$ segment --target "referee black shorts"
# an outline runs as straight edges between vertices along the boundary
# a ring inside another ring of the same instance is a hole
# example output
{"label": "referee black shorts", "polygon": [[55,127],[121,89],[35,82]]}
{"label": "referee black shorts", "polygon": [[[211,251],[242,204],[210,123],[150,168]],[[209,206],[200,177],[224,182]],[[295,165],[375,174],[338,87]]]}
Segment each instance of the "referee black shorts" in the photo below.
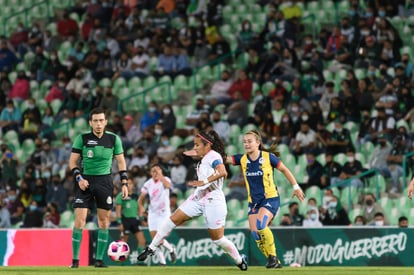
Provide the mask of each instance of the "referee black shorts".
{"label": "referee black shorts", "polygon": [[96,208],[100,209],[111,210],[113,206],[113,181],[111,175],[94,176],[82,175],[89,183],[89,187],[84,191],[81,190],[78,183],[75,182],[73,205],[73,208],[86,208],[93,209],[95,202],[96,204]]}

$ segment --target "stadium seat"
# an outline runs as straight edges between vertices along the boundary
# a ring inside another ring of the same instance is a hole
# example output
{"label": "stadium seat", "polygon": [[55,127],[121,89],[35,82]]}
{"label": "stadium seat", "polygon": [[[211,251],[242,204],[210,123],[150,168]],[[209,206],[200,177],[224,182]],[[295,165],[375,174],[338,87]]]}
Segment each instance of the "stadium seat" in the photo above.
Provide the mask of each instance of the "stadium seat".
{"label": "stadium seat", "polygon": [[67,210],[63,212],[60,217],[61,217],[59,227],[66,228],[72,228],[74,223],[74,214],[71,210]]}
{"label": "stadium seat", "polygon": [[322,198],[322,193],[321,189],[317,186],[311,186],[307,188],[305,192],[305,195],[307,199],[311,198],[315,198],[318,203],[320,203]]}

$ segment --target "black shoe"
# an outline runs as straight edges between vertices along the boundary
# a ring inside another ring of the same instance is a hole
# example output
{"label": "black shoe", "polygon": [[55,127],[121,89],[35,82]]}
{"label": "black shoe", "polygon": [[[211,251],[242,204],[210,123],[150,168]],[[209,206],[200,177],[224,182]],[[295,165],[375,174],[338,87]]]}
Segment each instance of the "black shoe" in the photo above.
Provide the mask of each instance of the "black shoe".
{"label": "black shoe", "polygon": [[177,259],[175,247],[172,248],[174,249],[170,252],[171,262],[173,264],[175,264]]}
{"label": "black shoe", "polygon": [[72,265],[68,267],[71,268],[79,268],[79,260],[72,260]]}
{"label": "black shoe", "polygon": [[275,256],[270,255],[268,258],[268,261],[266,265],[266,268],[282,268],[282,266],[280,260]]}
{"label": "black shoe", "polygon": [[242,261],[241,263],[236,266],[238,266],[240,270],[245,271],[248,269],[247,259],[246,255],[242,254],[241,257],[242,257]]}
{"label": "black shoe", "polygon": [[105,263],[101,260],[96,260],[94,266],[97,268],[106,268],[109,266],[105,265]]}
{"label": "black shoe", "polygon": [[143,252],[137,257],[138,261],[145,261],[148,256],[150,256],[154,255],[154,251],[149,247],[147,246]]}

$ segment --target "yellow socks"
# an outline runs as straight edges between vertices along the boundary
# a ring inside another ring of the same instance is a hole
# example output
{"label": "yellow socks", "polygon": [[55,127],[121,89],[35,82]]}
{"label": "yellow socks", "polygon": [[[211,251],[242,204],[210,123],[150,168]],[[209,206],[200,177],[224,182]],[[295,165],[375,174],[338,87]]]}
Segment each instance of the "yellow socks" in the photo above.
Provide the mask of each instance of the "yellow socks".
{"label": "yellow socks", "polygon": [[[270,255],[272,256],[276,256],[276,248],[273,234],[268,226],[263,229],[258,231],[260,237],[260,241],[263,248],[263,251],[261,250],[263,254],[267,257]],[[258,243],[257,239],[256,242]],[[260,246],[259,249],[261,249]]]}

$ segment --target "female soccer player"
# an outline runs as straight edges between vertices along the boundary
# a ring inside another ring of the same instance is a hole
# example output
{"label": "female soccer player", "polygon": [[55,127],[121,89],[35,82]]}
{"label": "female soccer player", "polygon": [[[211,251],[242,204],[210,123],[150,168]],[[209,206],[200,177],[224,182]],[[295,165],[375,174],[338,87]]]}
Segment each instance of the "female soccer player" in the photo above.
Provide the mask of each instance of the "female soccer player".
{"label": "female soccer player", "polygon": [[255,239],[259,249],[267,258],[266,268],[281,268],[281,264],[277,256],[273,235],[269,227],[272,220],[278,211],[280,204],[279,194],[273,180],[273,169],[276,168],[283,173],[286,178],[293,186],[293,193],[292,197],[296,196],[302,202],[305,196],[289,169],[283,164],[279,158],[279,152],[274,152],[277,146],[272,146],[269,151],[263,149],[261,136],[259,132],[255,130],[251,130],[246,133],[243,140],[245,154],[238,154],[227,157],[226,161],[234,165],[241,165],[245,180],[248,197],[248,216],[249,226],[253,236]]}
{"label": "female soccer player", "polygon": [[195,135],[194,140],[194,149],[183,153],[183,154],[201,159],[197,167],[197,172],[198,180],[190,182],[190,186],[196,187],[194,192],[162,225],[153,239],[151,243],[138,257],[138,261],[143,261],[150,255],[152,256],[163,240],[176,226],[180,225],[186,221],[202,215],[205,217],[210,236],[214,243],[223,249],[226,254],[229,255],[241,270],[248,270],[247,262],[244,255],[240,255],[234,244],[224,236],[224,228],[227,211],[226,203],[224,194],[222,190],[223,182],[227,175],[223,159],[225,159],[225,148],[218,134],[214,130],[207,133],[201,132]]}
{"label": "female soccer player", "polygon": [[[145,212],[144,202],[146,197],[149,196],[148,225],[149,230],[152,238],[156,235],[158,229],[162,222],[169,218],[171,214],[170,205],[170,190],[172,186],[170,178],[164,176],[161,167],[157,164],[152,164],[150,172],[152,177],[145,182],[141,190],[141,193],[138,199],[139,213],[140,216],[144,216]],[[176,256],[174,247],[165,239],[160,243],[169,251],[172,263],[176,262]],[[164,256],[162,250],[157,250],[157,252],[161,265],[166,265],[166,261]]]}

